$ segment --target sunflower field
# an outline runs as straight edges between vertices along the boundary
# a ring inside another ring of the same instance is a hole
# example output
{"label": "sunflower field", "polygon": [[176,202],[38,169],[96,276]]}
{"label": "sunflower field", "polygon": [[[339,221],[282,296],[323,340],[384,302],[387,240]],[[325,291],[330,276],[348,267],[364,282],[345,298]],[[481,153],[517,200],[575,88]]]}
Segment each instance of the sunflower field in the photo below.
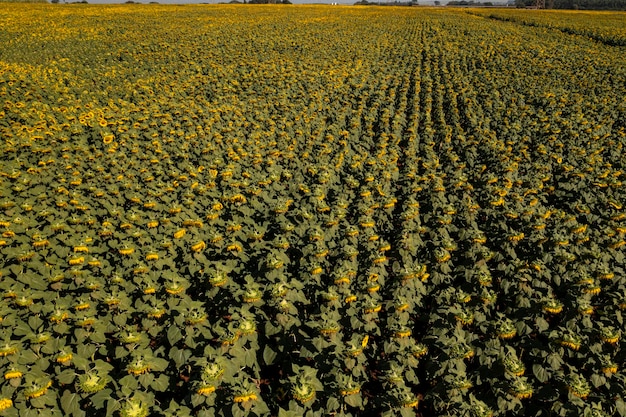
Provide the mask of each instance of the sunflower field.
{"label": "sunflower field", "polygon": [[528,11],[317,6],[1,4],[0,13],[0,416],[138,417],[351,416],[626,416],[625,273],[626,229],[626,14],[541,13]]}
{"label": "sunflower field", "polygon": [[622,12],[593,11],[575,12],[543,10],[513,10],[509,9],[489,10],[485,13],[485,9],[474,9],[471,13],[493,19],[514,22],[527,26],[544,27],[559,30],[566,34],[575,35],[586,37],[601,43],[614,46],[626,46],[626,32],[624,28],[626,24],[626,15]]}

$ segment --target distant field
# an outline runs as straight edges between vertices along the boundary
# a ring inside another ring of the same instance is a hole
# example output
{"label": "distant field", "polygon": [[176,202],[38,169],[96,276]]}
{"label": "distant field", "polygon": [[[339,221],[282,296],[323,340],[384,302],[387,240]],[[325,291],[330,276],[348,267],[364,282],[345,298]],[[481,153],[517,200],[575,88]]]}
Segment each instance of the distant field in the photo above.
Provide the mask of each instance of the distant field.
{"label": "distant field", "polygon": [[566,11],[544,10],[521,10],[503,9],[495,10],[477,9],[469,12],[477,15],[499,20],[509,21],[525,25],[558,30],[570,35],[579,35],[608,45],[619,46],[626,46],[626,13],[622,12],[598,11]]}
{"label": "distant field", "polygon": [[2,4],[0,16],[0,415],[13,416],[476,416],[626,416],[626,352],[624,345],[626,214],[626,14],[483,9],[299,6],[30,5]]}

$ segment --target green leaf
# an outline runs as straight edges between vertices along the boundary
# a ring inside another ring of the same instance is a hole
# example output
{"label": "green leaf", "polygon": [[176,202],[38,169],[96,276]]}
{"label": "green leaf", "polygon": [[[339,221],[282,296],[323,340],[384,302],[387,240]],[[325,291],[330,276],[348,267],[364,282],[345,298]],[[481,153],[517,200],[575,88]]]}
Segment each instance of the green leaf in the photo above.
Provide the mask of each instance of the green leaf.
{"label": "green leaf", "polygon": [[621,417],[626,417],[626,403],[625,401],[621,399],[617,399],[615,405],[617,411]]}
{"label": "green leaf", "polygon": [[325,344],[325,341],[320,337],[315,337],[312,342],[313,346],[317,349],[318,353],[322,351]]}
{"label": "green leaf", "polygon": [[203,395],[199,395],[194,393],[194,394],[191,395],[191,404],[195,407],[199,406],[200,405],[205,403],[206,397]]}
{"label": "green leaf", "polygon": [[253,405],[253,410],[255,415],[260,416],[265,416],[270,415],[270,411],[266,403],[261,399],[258,399]]}
{"label": "green leaf", "polygon": [[541,317],[537,317],[535,321],[536,326],[539,331],[542,332],[543,332],[549,329],[549,324],[546,320]]}
{"label": "green leaf", "polygon": [[414,417],[415,415],[415,410],[408,408],[404,408],[400,409],[400,415],[403,417]]}
{"label": "green leaf", "polygon": [[595,374],[591,375],[590,379],[592,383],[595,388],[599,388],[601,386],[605,385],[606,381],[606,378],[603,376],[598,374]]}
{"label": "green leaf", "polygon": [[167,334],[168,340],[173,347],[177,342],[181,340],[183,336],[181,330],[176,326],[172,326],[168,329]]}
{"label": "green leaf", "polygon": [[547,362],[550,366],[555,371],[559,370],[563,363],[563,360],[561,356],[557,353],[551,353],[547,358]]}
{"label": "green leaf", "polygon": [[90,340],[94,343],[99,344],[105,343],[107,340],[106,336],[104,332],[97,329],[96,328],[90,336]]}
{"label": "green leaf", "polygon": [[103,408],[106,402],[111,398],[112,390],[110,389],[105,389],[103,390],[98,392],[91,396],[90,399],[95,409],[99,409]]}
{"label": "green leaf", "polygon": [[160,392],[164,392],[168,389],[169,385],[169,379],[166,374],[162,374],[156,379],[152,382],[150,386],[156,391]]}
{"label": "green leaf", "polygon": [[151,360],[152,368],[153,370],[158,371],[164,371],[170,363],[165,359],[163,358],[152,358]]}
{"label": "green leaf", "polygon": [[26,349],[28,350],[23,350],[20,354],[18,361],[18,363],[23,364],[32,364],[36,362],[38,358],[37,354],[36,354],[30,349]]}
{"label": "green leaf", "polygon": [[265,365],[269,365],[273,364],[277,356],[277,353],[273,350],[267,345],[266,345],[263,352],[263,357]]}
{"label": "green leaf", "polygon": [[[111,416],[115,414],[115,410],[116,411],[120,409],[120,402],[112,398],[107,401],[106,414],[107,416]],[[131,395],[129,394],[128,394],[126,395]]]}
{"label": "green leaf", "polygon": [[127,322],[127,315],[125,314],[118,314],[113,316],[113,322],[117,325],[121,327],[125,326]]}
{"label": "green leaf", "polygon": [[30,318],[29,316],[28,322],[29,326],[33,329],[37,329],[43,324],[43,320],[38,316],[31,316]]}
{"label": "green leaf", "polygon": [[294,412],[285,410],[283,408],[279,408],[278,417],[295,417],[295,416]]}
{"label": "green leaf", "polygon": [[62,384],[71,384],[74,380],[76,375],[74,371],[72,370],[64,370],[64,371],[57,375],[57,380]]}
{"label": "green leaf", "polygon": [[48,392],[47,394],[36,398],[30,398],[29,402],[31,406],[37,408],[42,409],[46,408],[47,403],[46,399],[49,395]]}
{"label": "green leaf", "polygon": [[246,413],[245,410],[242,409],[239,404],[233,404],[232,409],[231,407],[232,416],[235,417],[245,417]]}
{"label": "green leaf", "polygon": [[154,374],[150,373],[146,373],[139,376],[138,379],[139,383],[145,388],[148,388],[152,383],[155,379],[155,378]]}
{"label": "green leaf", "polygon": [[117,346],[115,349],[115,356],[117,359],[121,359],[125,357],[130,355],[130,351],[124,347],[122,346]]}
{"label": "green leaf", "polygon": [[340,404],[337,398],[333,396],[330,396],[328,400],[326,405],[326,409],[329,411],[333,411],[339,408],[340,406]]}
{"label": "green leaf", "polygon": [[119,381],[121,388],[120,387],[122,393],[127,396],[132,394],[132,393],[138,389],[138,383],[137,379],[133,376],[132,375],[128,375],[124,377]]}
{"label": "green leaf", "polygon": [[244,355],[245,365],[251,368],[253,368],[256,362],[257,362],[256,357],[256,353],[255,351],[251,349],[247,349]]}
{"label": "green leaf", "polygon": [[92,344],[81,344],[77,346],[77,354],[85,358],[88,358],[95,354],[97,350],[96,346]]}
{"label": "green leaf", "polygon": [[61,334],[65,334],[69,333],[70,329],[68,324],[64,322],[57,324],[52,327],[54,332]]}
{"label": "green leaf", "polygon": [[180,368],[185,365],[191,356],[191,351],[187,349],[180,349],[176,347],[172,347],[169,353],[170,358],[174,361],[177,368]]}
{"label": "green leaf", "polygon": [[542,383],[544,383],[548,381],[550,377],[550,376],[547,370],[542,366],[538,364],[534,364],[532,368],[533,372],[533,373],[537,379],[538,380]]}
{"label": "green leaf", "polygon": [[362,399],[360,394],[352,394],[354,395],[349,395],[345,397],[344,398],[345,403],[353,407],[357,407],[358,408],[362,407]]}
{"label": "green leaf", "polygon": [[35,408],[27,408],[22,410],[21,409],[20,417],[42,417],[45,415],[50,417],[50,413],[46,410],[39,410]]}
{"label": "green leaf", "polygon": [[61,406],[66,415],[72,414],[76,414],[77,412],[81,411],[80,406],[80,397],[77,393],[73,393],[68,390],[65,390],[61,398]]}
{"label": "green leaf", "polygon": [[84,329],[79,329],[76,329],[74,333],[76,338],[76,340],[83,341],[89,336],[90,332]]}
{"label": "green leaf", "polygon": [[86,369],[90,366],[91,361],[85,357],[78,355],[76,355],[72,360],[75,367],[79,369]]}
{"label": "green leaf", "polygon": [[95,362],[95,368],[96,370],[100,370],[108,373],[112,371],[115,367],[109,363],[101,359],[97,359]]}
{"label": "green leaf", "polygon": [[265,334],[268,336],[272,336],[278,333],[282,330],[280,326],[275,326],[269,321],[268,320],[265,324]]}

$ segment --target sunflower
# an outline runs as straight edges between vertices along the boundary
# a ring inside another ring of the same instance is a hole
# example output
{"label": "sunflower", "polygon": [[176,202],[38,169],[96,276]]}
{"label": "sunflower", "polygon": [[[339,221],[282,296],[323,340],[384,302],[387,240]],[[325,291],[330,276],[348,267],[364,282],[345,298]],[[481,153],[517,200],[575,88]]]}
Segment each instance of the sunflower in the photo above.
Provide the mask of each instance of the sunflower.
{"label": "sunflower", "polygon": [[585,399],[591,393],[591,388],[588,382],[584,378],[577,374],[572,374],[567,377],[566,384],[568,391],[578,398]]}
{"label": "sunflower", "polygon": [[196,391],[197,394],[207,396],[215,392],[216,388],[214,385],[206,384],[202,384]]}
{"label": "sunflower", "polygon": [[513,380],[509,389],[509,393],[518,399],[527,399],[532,397],[534,391],[531,385],[527,382],[525,377],[518,377]]}
{"label": "sunflower", "polygon": [[30,399],[37,398],[45,394],[52,385],[52,380],[48,380],[46,381],[35,381],[30,384],[24,391],[24,395],[26,399]]}
{"label": "sunflower", "polygon": [[302,404],[309,402],[315,399],[316,395],[316,391],[309,383],[302,382],[291,387],[291,391],[293,398]]}
{"label": "sunflower", "polygon": [[206,243],[203,241],[201,241],[191,246],[192,251],[195,252],[200,252],[206,248]]}
{"label": "sunflower", "polygon": [[126,370],[130,374],[137,376],[147,373],[151,371],[151,365],[145,361],[141,358],[137,358],[127,366]]}
{"label": "sunflower", "polygon": [[19,352],[19,347],[14,343],[5,343],[4,345],[0,346],[0,357],[10,356],[15,354]]}
{"label": "sunflower", "polygon": [[3,398],[1,399],[0,400],[0,411],[6,410],[7,409],[13,406],[13,402],[11,399],[7,398]]}
{"label": "sunflower", "polygon": [[11,368],[11,369],[6,372],[5,372],[4,376],[5,380],[21,378],[23,375],[23,374],[20,370],[13,368]]}
{"label": "sunflower", "polygon": [[150,413],[149,406],[145,404],[139,399],[131,398],[133,399],[126,400],[120,411],[120,417],[147,417]]}
{"label": "sunflower", "polygon": [[242,403],[252,401],[256,401],[258,398],[256,394],[254,393],[245,393],[247,394],[238,395],[234,396],[233,401],[236,403]]}
{"label": "sunflower", "polygon": [[105,388],[110,381],[108,375],[98,372],[89,372],[79,376],[78,382],[78,386],[81,391],[89,394],[98,392]]}

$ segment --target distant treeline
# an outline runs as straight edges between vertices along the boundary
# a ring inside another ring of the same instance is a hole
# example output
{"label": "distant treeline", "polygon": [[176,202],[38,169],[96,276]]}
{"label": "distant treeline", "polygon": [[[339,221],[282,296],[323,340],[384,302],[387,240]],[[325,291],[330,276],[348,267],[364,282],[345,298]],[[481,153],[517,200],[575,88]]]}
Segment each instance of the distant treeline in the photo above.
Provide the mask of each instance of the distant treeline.
{"label": "distant treeline", "polygon": [[416,1],[391,1],[385,0],[375,1],[361,0],[354,3],[356,5],[370,5],[393,6],[413,6],[418,4],[418,2]]}
{"label": "distant treeline", "polygon": [[[546,8],[559,9],[569,9],[592,10],[626,10],[626,0],[546,0]],[[535,0],[516,0],[516,6],[521,7],[529,7],[535,5]]]}
{"label": "distant treeline", "polygon": [[487,7],[494,6],[494,2],[481,2],[462,0],[454,0],[446,3],[446,5],[451,6],[461,6],[480,7]]}
{"label": "distant treeline", "polygon": [[231,0],[227,3],[232,4],[292,4],[290,0]]}
{"label": "distant treeline", "polygon": [[[247,0],[247,5],[248,4],[292,4],[290,0]],[[246,1],[243,1],[243,3],[246,3]]]}

